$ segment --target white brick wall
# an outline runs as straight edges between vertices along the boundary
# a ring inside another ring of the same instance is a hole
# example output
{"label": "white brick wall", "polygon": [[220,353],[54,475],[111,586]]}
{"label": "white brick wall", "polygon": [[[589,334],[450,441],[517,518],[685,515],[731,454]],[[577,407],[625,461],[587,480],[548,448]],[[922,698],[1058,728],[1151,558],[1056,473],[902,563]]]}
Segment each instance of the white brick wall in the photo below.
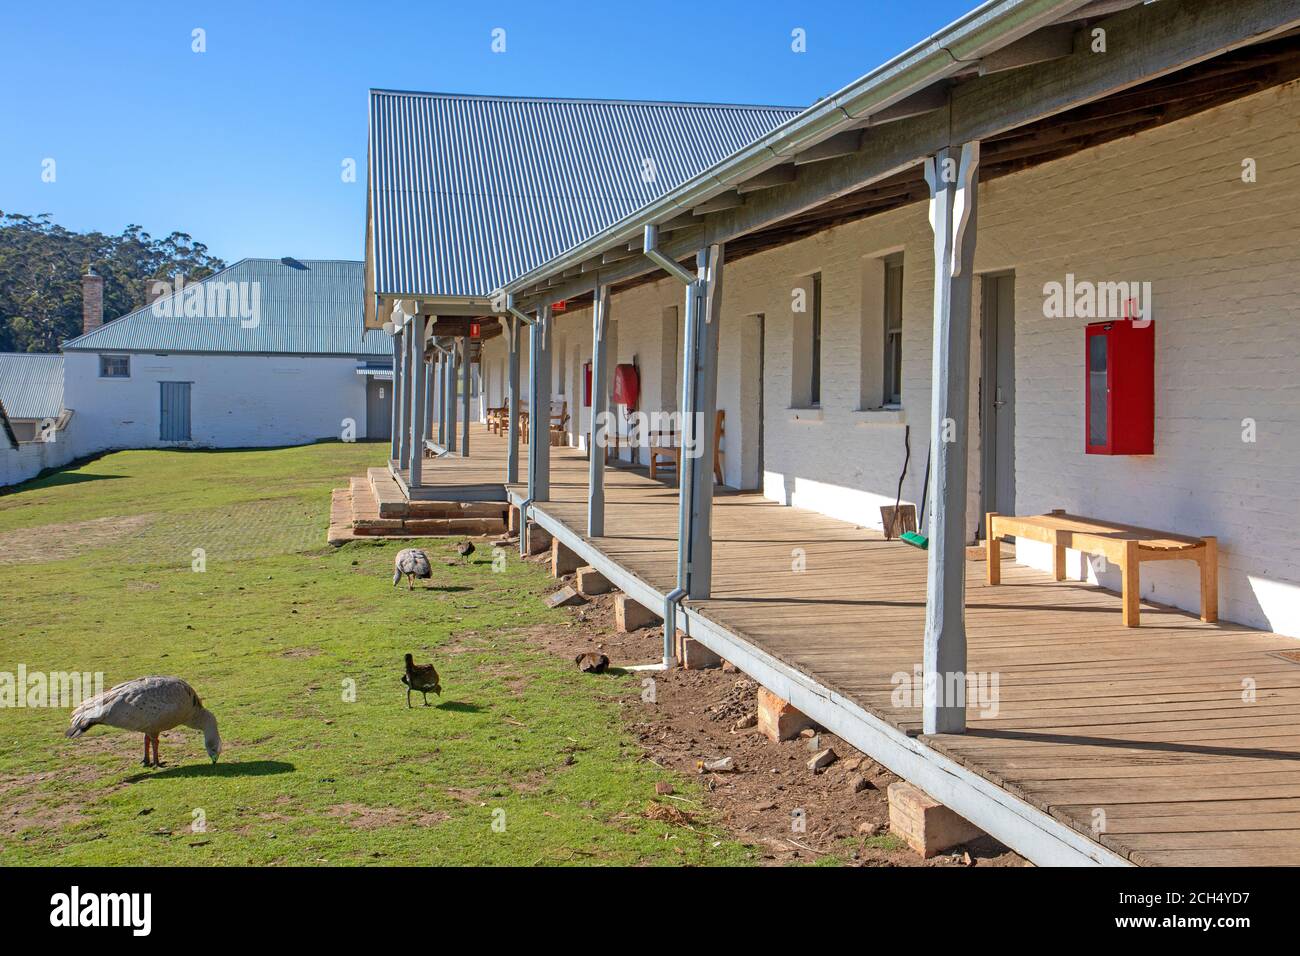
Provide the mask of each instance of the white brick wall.
{"label": "white brick wall", "polygon": [[[981,186],[976,273],[1014,270],[1016,287],[1016,495],[1019,514],[1056,508],[1175,531],[1220,537],[1221,615],[1230,620],[1300,636],[1300,505],[1300,122],[1300,85],[1290,84],[1146,133]],[[765,315],[763,487],[767,496],[863,525],[879,526],[879,505],[893,502],[903,458],[903,423],[882,424],[859,412],[866,368],[868,398],[877,394],[883,344],[878,292],[867,261],[900,251],[904,254],[903,421],[911,427],[912,458],[903,499],[919,503],[928,441],[931,368],[931,238],[924,204],[915,204],[728,264],[724,282],[718,404],[727,411],[726,482],[754,484],[757,461],[756,380],[740,371],[754,368],[752,315]],[[1084,455],[1084,319],[1046,319],[1042,286],[1069,273],[1080,279],[1152,281],[1156,327],[1156,455],[1143,458]],[[681,302],[682,286],[667,278],[615,297],[611,313],[618,323],[618,361],[638,359],[645,410],[666,407],[661,387],[662,309]],[[821,416],[791,411],[793,330],[791,291],[806,275],[823,273]],[[1195,566],[1176,562],[1143,567],[1143,596],[1189,609],[1199,606]],[[979,447],[976,408],[979,330],[976,283],[969,528],[979,521]],[[590,312],[561,317],[565,339],[590,357]],[[1047,568],[1049,555],[1025,545],[1019,559]],[[1242,160],[1257,161],[1258,183],[1241,182]],[[1241,441],[1244,418],[1257,421],[1258,442]],[[1101,584],[1118,587],[1114,572],[1102,572]]]}
{"label": "white brick wall", "polygon": [[65,355],[65,406],[72,409],[83,453],[118,448],[173,447],[159,440],[161,381],[192,381],[191,445],[218,447],[262,447],[299,444],[340,437],[346,417],[356,422],[356,435],[364,438],[366,426],[365,378],[356,374],[356,358],[242,355],[132,354],[130,379],[100,379],[98,353],[72,351]]}

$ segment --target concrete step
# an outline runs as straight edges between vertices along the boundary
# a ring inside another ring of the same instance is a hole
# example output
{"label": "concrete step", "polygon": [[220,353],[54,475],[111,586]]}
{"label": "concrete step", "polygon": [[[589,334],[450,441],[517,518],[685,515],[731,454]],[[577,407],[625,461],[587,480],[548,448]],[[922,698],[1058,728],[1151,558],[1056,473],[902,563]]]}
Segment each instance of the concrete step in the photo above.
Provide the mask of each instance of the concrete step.
{"label": "concrete step", "polygon": [[408,512],[408,502],[390,471],[385,467],[372,467],[367,470],[367,480],[376,501],[378,510],[378,518],[404,518]]}
{"label": "concrete step", "polygon": [[352,497],[349,489],[342,488],[332,490],[331,503],[330,522],[327,534],[327,543],[336,546],[355,539],[356,535],[352,526]]}
{"label": "concrete step", "polygon": [[409,502],[407,510],[407,517],[415,519],[459,519],[482,518],[505,522],[508,506],[506,502],[446,501],[427,501],[417,500]]}
{"label": "concrete step", "polygon": [[409,506],[387,468],[370,468],[365,477],[350,478],[349,489],[337,489],[332,500],[330,540],[339,543],[359,537],[480,536],[504,534],[507,526],[507,505],[503,502],[414,502]]}

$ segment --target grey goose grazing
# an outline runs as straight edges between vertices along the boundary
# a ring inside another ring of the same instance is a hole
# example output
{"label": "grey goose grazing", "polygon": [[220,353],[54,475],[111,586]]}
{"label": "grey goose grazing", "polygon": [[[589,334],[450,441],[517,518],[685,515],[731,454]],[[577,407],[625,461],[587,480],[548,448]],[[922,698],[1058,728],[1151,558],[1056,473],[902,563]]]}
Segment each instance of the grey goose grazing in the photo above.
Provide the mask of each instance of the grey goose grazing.
{"label": "grey goose grazing", "polygon": [[[189,684],[178,677],[149,676],[126,681],[84,702],[73,712],[66,737],[77,738],[94,726],[101,725],[143,733],[145,740],[144,766],[161,766],[158,748],[158,738],[161,733],[184,724],[203,732],[205,749],[212,762],[216,762],[222,748],[216,717],[203,706],[201,699]],[[151,764],[150,749],[151,742],[153,755]]]}
{"label": "grey goose grazing", "polygon": [[404,575],[408,580],[408,590],[413,590],[413,578],[429,579],[431,575],[431,566],[428,556],[423,550],[412,548],[400,550],[396,556],[393,583],[394,588],[398,585]]}

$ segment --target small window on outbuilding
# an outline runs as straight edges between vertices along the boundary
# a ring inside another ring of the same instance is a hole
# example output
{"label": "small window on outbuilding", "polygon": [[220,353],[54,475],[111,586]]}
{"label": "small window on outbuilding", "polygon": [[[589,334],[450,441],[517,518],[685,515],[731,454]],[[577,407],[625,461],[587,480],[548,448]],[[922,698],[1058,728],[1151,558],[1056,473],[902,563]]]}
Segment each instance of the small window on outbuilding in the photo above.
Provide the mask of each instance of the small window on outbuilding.
{"label": "small window on outbuilding", "polygon": [[99,376],[105,378],[130,378],[130,360],[128,355],[100,355],[100,367]]}

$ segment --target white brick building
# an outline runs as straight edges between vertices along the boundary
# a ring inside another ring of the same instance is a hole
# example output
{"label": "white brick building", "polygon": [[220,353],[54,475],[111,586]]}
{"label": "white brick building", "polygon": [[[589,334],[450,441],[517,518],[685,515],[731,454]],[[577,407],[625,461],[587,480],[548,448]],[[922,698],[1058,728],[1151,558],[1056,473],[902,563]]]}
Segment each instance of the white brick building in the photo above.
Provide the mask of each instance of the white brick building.
{"label": "white brick building", "polygon": [[[1015,510],[1026,514],[1058,508],[1109,519],[1220,537],[1222,616],[1300,637],[1300,561],[1294,544],[1300,476],[1300,157],[1300,85],[1292,83],[990,182],[982,188],[976,274],[1015,273]],[[831,229],[727,265],[719,352],[718,407],[726,412],[725,471],[727,484],[866,526],[880,527],[880,504],[892,504],[903,462],[904,426],[910,427],[912,455],[902,499],[919,504],[930,421],[932,251],[924,204],[913,204]],[[1081,280],[1138,279],[1152,282],[1157,333],[1156,455],[1107,457],[1083,453],[1083,319],[1046,319],[1043,286],[1069,273]],[[662,278],[612,296],[609,362],[639,366],[643,410],[673,410],[679,402],[681,286]],[[795,341],[792,291],[814,272],[822,274],[822,401],[816,411],[793,407],[792,365],[803,344]],[[902,401],[899,410],[879,410],[883,369],[882,259],[901,254],[903,263]],[[591,359],[592,327],[589,305],[560,314],[554,327],[553,394],[582,395],[582,366]],[[1144,570],[1143,596],[1194,611],[1198,601],[1197,577],[1184,565],[1173,563]],[[506,342],[498,337],[485,346],[486,403],[505,404]],[[969,518],[972,541],[982,509],[978,443],[972,453]],[[1018,559],[1048,568],[1048,548],[1027,544]],[[589,422],[584,408],[569,428],[569,442],[583,445]],[[979,308],[974,309],[972,369],[978,376]],[[1087,576],[1115,589],[1115,574],[1093,567]],[[1245,159],[1255,160],[1257,182],[1242,179]],[[972,421],[978,421],[978,387],[972,384]],[[1078,552],[1070,553],[1072,575],[1081,571]],[[1242,439],[1252,419],[1256,440]]]}

